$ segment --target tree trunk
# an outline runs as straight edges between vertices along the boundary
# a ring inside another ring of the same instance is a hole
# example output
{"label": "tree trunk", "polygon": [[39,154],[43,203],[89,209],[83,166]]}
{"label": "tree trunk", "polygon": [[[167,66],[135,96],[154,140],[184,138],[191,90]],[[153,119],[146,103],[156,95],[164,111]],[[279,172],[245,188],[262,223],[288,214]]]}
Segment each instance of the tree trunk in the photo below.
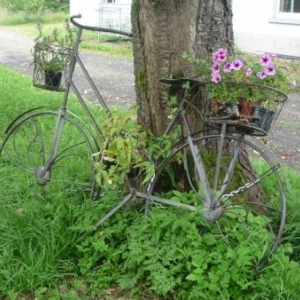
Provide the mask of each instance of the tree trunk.
{"label": "tree trunk", "polygon": [[[233,48],[234,44],[233,37],[231,0],[133,0],[132,7],[132,17],[134,61],[135,83],[139,109],[138,117],[141,124],[147,126],[157,136],[162,134],[168,122],[167,116],[169,112],[168,103],[170,90],[158,79],[169,78],[191,77],[196,76],[190,63],[182,55],[186,51],[192,59],[199,57],[211,56],[212,52],[219,48],[226,48],[229,54],[233,54]],[[247,156],[243,152],[240,156],[240,162],[245,181],[256,179]],[[251,188],[251,199],[261,198],[262,191]],[[192,123],[195,118],[191,112],[187,112],[189,116],[189,122]]]}
{"label": "tree trunk", "polygon": [[132,9],[132,16],[134,55],[135,79],[136,90],[139,107],[139,122],[149,127],[157,137],[162,134],[167,122],[168,107],[167,103],[169,95],[165,85],[158,80],[165,78],[191,77],[195,75],[190,64],[182,56],[185,51],[193,58],[210,55],[216,49],[222,47],[232,53],[233,47],[231,0],[133,0]]}

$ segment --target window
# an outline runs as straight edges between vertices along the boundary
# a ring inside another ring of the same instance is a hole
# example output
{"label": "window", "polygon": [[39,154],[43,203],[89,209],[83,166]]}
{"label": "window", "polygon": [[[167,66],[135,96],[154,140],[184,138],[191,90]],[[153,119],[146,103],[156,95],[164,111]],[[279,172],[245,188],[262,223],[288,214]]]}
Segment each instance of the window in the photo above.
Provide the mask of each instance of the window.
{"label": "window", "polygon": [[278,23],[287,24],[300,25],[300,0],[273,0],[273,15],[269,21],[271,23]]}
{"label": "window", "polygon": [[115,0],[107,0],[107,3],[115,3]]}
{"label": "window", "polygon": [[280,12],[291,13],[300,13],[300,0],[280,0]]}

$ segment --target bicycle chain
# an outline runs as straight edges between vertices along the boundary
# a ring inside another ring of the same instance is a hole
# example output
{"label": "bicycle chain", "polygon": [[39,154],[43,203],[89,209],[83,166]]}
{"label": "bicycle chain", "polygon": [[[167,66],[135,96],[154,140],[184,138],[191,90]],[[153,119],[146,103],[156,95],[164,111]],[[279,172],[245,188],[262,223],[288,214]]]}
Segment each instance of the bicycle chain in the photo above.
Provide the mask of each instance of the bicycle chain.
{"label": "bicycle chain", "polygon": [[245,190],[250,188],[255,185],[259,182],[260,182],[262,178],[259,178],[254,181],[247,183],[243,186],[239,188],[236,190],[235,190],[228,194],[225,194],[221,197],[229,198],[233,197],[238,194],[243,192]]}

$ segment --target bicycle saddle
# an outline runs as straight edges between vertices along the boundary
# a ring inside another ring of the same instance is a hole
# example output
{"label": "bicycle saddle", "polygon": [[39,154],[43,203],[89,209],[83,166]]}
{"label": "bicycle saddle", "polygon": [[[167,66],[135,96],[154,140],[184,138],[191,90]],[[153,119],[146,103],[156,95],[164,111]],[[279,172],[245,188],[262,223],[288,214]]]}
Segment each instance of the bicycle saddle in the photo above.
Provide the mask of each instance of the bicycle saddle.
{"label": "bicycle saddle", "polygon": [[188,82],[193,85],[195,84],[199,84],[202,82],[198,81],[188,78],[178,78],[174,79],[168,78],[162,78],[164,79],[160,79],[160,82],[172,85],[182,86],[184,84]]}

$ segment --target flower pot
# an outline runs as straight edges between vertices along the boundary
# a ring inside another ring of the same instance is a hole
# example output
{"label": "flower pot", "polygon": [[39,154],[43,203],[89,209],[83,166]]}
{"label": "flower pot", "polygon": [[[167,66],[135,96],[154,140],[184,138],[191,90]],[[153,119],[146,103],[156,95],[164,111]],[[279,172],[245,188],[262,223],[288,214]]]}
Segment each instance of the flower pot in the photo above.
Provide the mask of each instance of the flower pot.
{"label": "flower pot", "polygon": [[223,117],[227,116],[226,109],[225,110],[225,105],[222,103],[221,103],[214,99],[213,98],[210,102],[210,112],[211,116],[216,117]]}
{"label": "flower pot", "polygon": [[238,116],[239,118],[239,112],[238,107],[236,103],[221,103],[213,99],[210,104],[210,111],[212,116],[216,116],[220,118],[229,119],[236,119]]}
{"label": "flower pot", "polygon": [[227,114],[227,116],[231,119],[237,119],[235,118],[239,117],[239,112],[238,105],[235,103],[225,103],[225,110]]}
{"label": "flower pot", "polygon": [[274,116],[275,112],[270,110],[266,110],[266,111],[262,120],[261,121],[261,128],[267,132],[269,131],[272,123],[274,119]]}
{"label": "flower pot", "polygon": [[250,116],[252,115],[252,111],[253,103],[244,101],[240,101],[238,104],[238,107],[240,115],[245,116]]}
{"label": "flower pot", "polygon": [[63,72],[59,72],[45,71],[45,85],[47,88],[54,89],[59,89],[60,85],[61,85],[62,73]]}
{"label": "flower pot", "polygon": [[274,118],[274,111],[268,110],[264,108],[255,106],[255,107],[252,108],[252,116],[258,126],[265,131],[268,132],[271,126],[272,122]]}

